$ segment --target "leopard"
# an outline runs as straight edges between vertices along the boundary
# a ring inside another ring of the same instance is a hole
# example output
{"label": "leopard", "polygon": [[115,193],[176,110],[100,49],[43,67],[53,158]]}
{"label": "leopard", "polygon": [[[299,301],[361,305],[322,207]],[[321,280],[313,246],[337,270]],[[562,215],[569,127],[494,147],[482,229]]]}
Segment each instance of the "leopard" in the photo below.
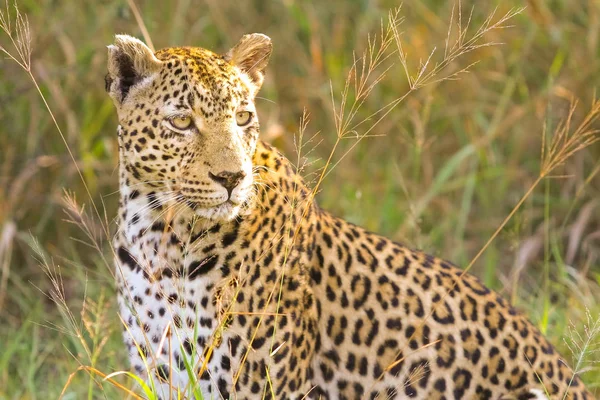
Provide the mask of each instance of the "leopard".
{"label": "leopard", "polygon": [[260,140],[256,101],[272,51],[271,38],[259,33],[245,35],[228,52],[219,54],[200,47],[174,47],[153,51],[141,39],[119,34],[108,48],[107,91],[116,108],[119,161],[119,209],[113,242],[117,298],[125,345],[132,370],[162,398],[283,399],[593,399],[577,372],[573,371],[555,348],[521,312],[475,277],[451,263],[393,241],[337,217],[320,208],[294,163],[272,146]]}

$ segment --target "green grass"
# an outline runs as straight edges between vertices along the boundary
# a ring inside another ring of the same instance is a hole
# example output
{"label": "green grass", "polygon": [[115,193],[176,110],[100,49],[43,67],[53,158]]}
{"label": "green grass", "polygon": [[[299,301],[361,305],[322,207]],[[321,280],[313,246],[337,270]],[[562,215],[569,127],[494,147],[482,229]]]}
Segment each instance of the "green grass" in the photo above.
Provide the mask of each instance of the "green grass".
{"label": "green grass", "polygon": [[[560,120],[568,114],[570,97],[580,101],[574,120],[580,121],[594,98],[600,76],[600,4],[575,0],[531,1],[527,9],[511,20],[512,28],[487,33],[485,41],[505,43],[471,52],[448,66],[452,72],[478,62],[457,80],[432,84],[413,92],[379,124],[339,162],[341,156],[357,143],[353,138],[341,139],[333,159],[334,167],[319,187],[318,203],[335,214],[394,239],[467,266],[539,176],[543,134],[550,140]],[[28,75],[11,60],[0,59],[0,308],[0,399],[56,398],[69,382],[64,399],[120,398],[123,393],[97,375],[78,369],[82,364],[107,374],[127,369],[110,270],[112,255],[81,181],[50,116]],[[305,137],[319,133],[303,152],[312,164],[305,172],[313,182],[315,171],[325,163],[337,138],[329,88],[340,94],[355,50],[359,56],[366,47],[368,34],[378,34],[380,21],[397,2],[335,1],[206,1],[201,4],[182,0],[175,2],[143,1],[138,5],[155,46],[196,45],[225,52],[244,33],[257,31],[271,35],[275,48],[258,105],[263,136],[295,160],[294,140],[304,108],[311,114]],[[572,156],[537,186],[470,270],[524,311],[572,363],[582,370],[585,383],[600,396],[600,366],[590,361],[598,358],[599,337],[588,341],[585,335],[600,318],[600,147],[597,143]],[[126,1],[64,2],[23,0],[18,6],[29,17],[32,33],[32,71],[52,109],[97,205],[105,205],[107,221],[111,221],[118,207],[116,117],[104,87],[106,48],[115,33],[142,34]],[[452,7],[447,2],[414,0],[403,2],[401,32],[411,69],[427,58],[435,46],[443,53]],[[392,68],[359,109],[359,121],[410,90],[402,68],[395,55]],[[464,0],[463,15],[475,4],[472,27],[479,26],[496,5]],[[64,187],[86,206],[88,232],[82,232],[78,215],[63,197]],[[522,3],[516,0],[498,2],[497,16]],[[120,374],[113,379],[133,388],[134,380]],[[574,341],[585,344],[582,358]],[[0,45],[9,48],[6,36],[0,36]],[[57,272],[60,267],[61,286],[56,287]]]}

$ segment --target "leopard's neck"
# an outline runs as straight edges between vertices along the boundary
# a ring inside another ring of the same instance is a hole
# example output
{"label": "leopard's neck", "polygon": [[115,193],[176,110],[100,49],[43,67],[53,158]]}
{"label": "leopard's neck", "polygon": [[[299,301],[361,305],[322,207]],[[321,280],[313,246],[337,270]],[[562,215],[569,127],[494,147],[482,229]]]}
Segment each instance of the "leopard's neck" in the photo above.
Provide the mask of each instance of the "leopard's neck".
{"label": "leopard's neck", "polygon": [[249,241],[257,238],[246,237],[245,233],[264,231],[264,236],[260,240],[271,241],[273,245],[310,250],[312,227],[316,208],[306,187],[289,162],[278,151],[266,144],[259,143],[254,157],[256,194],[233,221],[214,221],[196,216],[193,210],[173,196],[165,193],[160,184],[143,182],[122,162],[120,169],[120,209],[118,219],[118,230],[115,245],[124,246],[136,257],[143,260],[149,270],[159,275],[167,269],[175,271],[185,269],[197,262],[199,257],[208,265],[213,258],[225,259],[233,246],[240,251],[248,247]]}

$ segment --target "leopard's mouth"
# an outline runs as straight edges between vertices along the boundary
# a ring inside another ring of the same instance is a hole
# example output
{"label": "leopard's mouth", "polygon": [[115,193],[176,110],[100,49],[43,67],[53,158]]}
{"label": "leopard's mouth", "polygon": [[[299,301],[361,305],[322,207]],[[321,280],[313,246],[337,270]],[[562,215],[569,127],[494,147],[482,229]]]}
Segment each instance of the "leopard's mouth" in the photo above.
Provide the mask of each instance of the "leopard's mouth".
{"label": "leopard's mouth", "polygon": [[208,204],[181,196],[181,201],[187,205],[193,212],[195,214],[200,217],[216,221],[229,221],[235,218],[239,214],[242,204],[230,199],[217,204]]}
{"label": "leopard's mouth", "polygon": [[204,202],[197,201],[181,196],[180,201],[184,202],[188,207],[195,211],[201,209],[209,210],[224,207],[238,207],[242,204],[238,202],[231,199],[229,199],[223,202],[215,204],[207,204]]}
{"label": "leopard's mouth", "polygon": [[234,204],[230,199],[218,205],[211,207],[198,208],[194,209],[195,214],[201,217],[217,221],[229,221],[235,218],[239,213],[241,206],[237,204]]}
{"label": "leopard's mouth", "polygon": [[250,186],[234,193],[232,193],[226,200],[224,196],[210,200],[196,198],[187,194],[185,190],[177,190],[177,201],[186,205],[195,215],[212,220],[231,220],[235,218],[246,205],[251,203],[253,198],[253,192]]}

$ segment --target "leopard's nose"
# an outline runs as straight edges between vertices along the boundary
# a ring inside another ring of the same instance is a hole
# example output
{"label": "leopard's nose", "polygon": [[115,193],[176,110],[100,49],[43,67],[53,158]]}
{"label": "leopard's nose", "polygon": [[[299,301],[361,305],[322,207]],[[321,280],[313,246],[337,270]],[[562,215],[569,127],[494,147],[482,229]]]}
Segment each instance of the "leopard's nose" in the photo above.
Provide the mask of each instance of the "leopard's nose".
{"label": "leopard's nose", "polygon": [[228,194],[228,199],[231,195],[232,190],[233,191],[246,175],[246,173],[242,171],[236,172],[223,171],[215,175],[209,171],[209,177],[213,180],[221,185],[227,190]]}

